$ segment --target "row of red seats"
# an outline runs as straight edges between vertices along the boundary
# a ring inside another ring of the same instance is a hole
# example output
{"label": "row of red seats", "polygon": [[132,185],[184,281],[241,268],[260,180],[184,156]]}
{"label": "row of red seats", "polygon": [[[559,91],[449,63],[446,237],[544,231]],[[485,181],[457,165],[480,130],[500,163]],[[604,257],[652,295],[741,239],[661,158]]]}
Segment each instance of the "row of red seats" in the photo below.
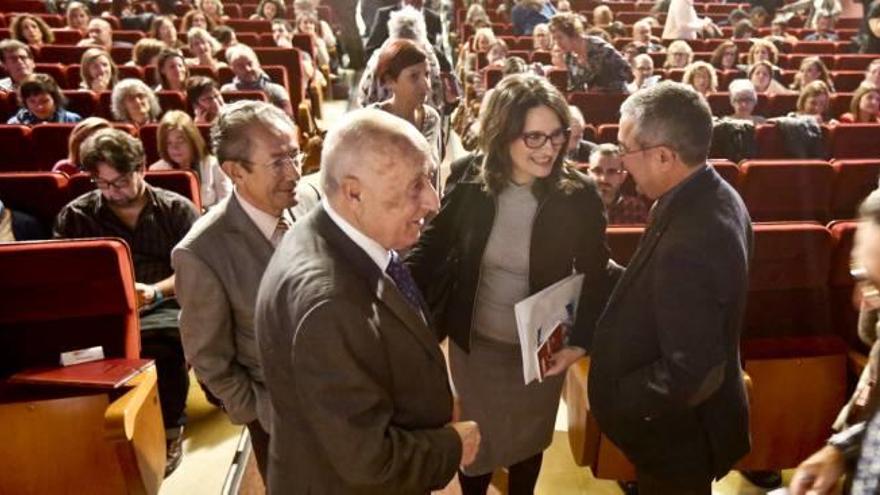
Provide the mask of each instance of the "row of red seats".
{"label": "row of red seats", "polygon": [[[82,173],[71,176],[58,172],[10,172],[0,174],[0,200],[11,209],[18,210],[31,214],[49,228],[53,225],[56,216],[64,206],[77,197],[95,188],[89,175]],[[150,171],[146,173],[146,179],[151,185],[173,191],[191,200],[200,211],[201,203],[198,180],[192,171],[172,170],[170,171]]]}
{"label": "row of red seats", "polygon": [[[67,90],[75,90],[80,89],[81,80],[81,67],[79,63],[72,64],[50,63],[36,63],[35,72],[48,74],[57,82],[60,88]],[[118,68],[118,79],[133,78],[142,80],[152,87],[156,86],[159,82],[154,67],[145,67],[121,65]],[[229,67],[222,67],[216,71],[207,66],[189,66],[190,76],[208,76],[222,85],[232,81],[235,76]],[[262,67],[272,81],[286,88],[290,87],[285,67],[272,65]],[[6,77],[6,72],[0,69],[0,77]]]}
{"label": "row of red seats", "polygon": [[[15,154],[0,154],[0,172],[49,171],[57,161],[66,158],[68,153],[68,139],[75,124],[41,124],[34,127],[6,125],[0,125],[0,149],[16,149],[20,151]],[[130,125],[115,123],[115,127],[122,129],[141,139],[145,149],[147,165],[158,160],[157,141],[158,124],[147,124],[137,129]],[[199,124],[197,126],[206,142],[210,142],[210,124]]]}
{"label": "row of red seats", "polygon": [[[568,95],[569,102],[579,108],[583,114],[587,123],[597,125],[616,123],[619,119],[619,107],[628,95],[624,94],[615,94],[584,92],[573,92]],[[766,117],[776,117],[784,115],[795,110],[798,94],[785,94],[768,96],[764,94],[759,94],[757,106],[754,113]],[[730,103],[729,93],[724,92],[710,93],[707,99],[714,115],[719,116],[729,115],[733,113]],[[829,115],[836,117],[849,110],[852,97],[852,93],[837,93],[832,95],[828,111]],[[860,144],[869,146],[862,150],[866,153],[876,153],[876,148],[869,143],[871,135],[866,135],[869,139]],[[853,150],[840,150],[848,154],[839,156],[833,153],[833,157],[850,157]],[[838,147],[832,140],[829,144],[835,149],[835,153]],[[839,127],[849,127],[849,124],[844,124]],[[839,131],[846,134],[851,130]]]}

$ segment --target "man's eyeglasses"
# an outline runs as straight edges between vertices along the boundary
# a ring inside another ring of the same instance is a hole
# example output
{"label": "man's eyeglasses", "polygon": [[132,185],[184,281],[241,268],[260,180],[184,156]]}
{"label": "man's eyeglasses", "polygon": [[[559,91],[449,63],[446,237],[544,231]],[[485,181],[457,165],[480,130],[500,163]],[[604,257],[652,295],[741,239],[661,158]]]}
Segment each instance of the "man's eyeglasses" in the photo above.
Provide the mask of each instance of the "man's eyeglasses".
{"label": "man's eyeglasses", "polygon": [[91,178],[91,182],[100,190],[107,190],[111,189],[120,190],[127,188],[131,185],[132,173],[128,173],[112,181],[107,181],[94,177]]}
{"label": "man's eyeglasses", "polygon": [[570,133],[570,129],[566,128],[561,128],[548,135],[539,131],[535,131],[524,133],[521,136],[526,147],[533,149],[538,149],[544,146],[548,139],[553,146],[560,146],[568,141]]}
{"label": "man's eyeglasses", "polygon": [[621,143],[618,143],[618,147],[620,152],[619,157],[621,159],[629,155],[642,152],[646,152],[666,145],[662,144],[656,145],[634,150],[628,150],[626,146]]}
{"label": "man's eyeglasses", "polygon": [[[300,170],[306,156],[298,150],[292,150],[285,156],[277,158],[262,165],[267,167],[275,175],[283,175],[287,169],[293,167],[298,173]],[[243,159],[242,161],[249,163],[253,163]]]}

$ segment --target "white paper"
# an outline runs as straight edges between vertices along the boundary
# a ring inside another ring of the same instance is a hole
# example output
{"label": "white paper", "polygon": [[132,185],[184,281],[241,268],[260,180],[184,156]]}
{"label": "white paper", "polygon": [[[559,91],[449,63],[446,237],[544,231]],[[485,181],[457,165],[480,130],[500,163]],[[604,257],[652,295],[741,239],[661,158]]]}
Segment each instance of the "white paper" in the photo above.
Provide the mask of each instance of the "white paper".
{"label": "white paper", "polygon": [[560,321],[567,322],[569,326],[573,326],[584,278],[583,274],[574,274],[559,281],[537,293],[515,304],[514,308],[522,355],[524,382],[528,384],[540,377],[537,349],[547,340],[547,335]]}

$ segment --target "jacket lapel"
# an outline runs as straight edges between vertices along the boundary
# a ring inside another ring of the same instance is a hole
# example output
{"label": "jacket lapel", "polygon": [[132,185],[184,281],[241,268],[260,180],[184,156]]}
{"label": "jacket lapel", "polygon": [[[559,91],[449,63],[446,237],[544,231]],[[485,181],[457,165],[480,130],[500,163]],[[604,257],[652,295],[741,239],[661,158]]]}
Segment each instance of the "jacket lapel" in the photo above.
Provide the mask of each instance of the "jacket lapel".
{"label": "jacket lapel", "polygon": [[373,260],[336,225],[321,205],[316,213],[316,223],[319,231],[333,247],[337,249],[350,264],[353,269],[366,283],[377,299],[383,303],[406,327],[435,360],[445,368],[445,362],[433,333],[421,316],[406,300],[393,281],[383,272],[379,268]]}
{"label": "jacket lapel", "polygon": [[257,252],[263,260],[265,266],[274,251],[274,247],[265,237],[244,210],[234,194],[230,194],[226,207],[226,217],[228,222],[232,229],[247,239],[256,254]]}

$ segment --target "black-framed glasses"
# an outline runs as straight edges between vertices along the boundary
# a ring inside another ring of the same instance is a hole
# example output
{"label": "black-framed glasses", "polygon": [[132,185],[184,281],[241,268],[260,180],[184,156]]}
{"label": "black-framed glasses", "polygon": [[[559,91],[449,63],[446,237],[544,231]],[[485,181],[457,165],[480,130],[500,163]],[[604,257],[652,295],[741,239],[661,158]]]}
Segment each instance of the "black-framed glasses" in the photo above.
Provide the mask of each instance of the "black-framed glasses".
{"label": "black-framed glasses", "polygon": [[111,189],[120,190],[130,187],[133,173],[130,173],[123,175],[112,181],[107,181],[95,177],[91,177],[91,181],[99,190],[107,190]]}
{"label": "black-framed glasses", "polygon": [[571,132],[569,128],[561,128],[549,134],[538,131],[527,132],[522,134],[521,136],[526,147],[533,149],[537,149],[543,147],[548,140],[554,146],[560,146],[567,142]]}

